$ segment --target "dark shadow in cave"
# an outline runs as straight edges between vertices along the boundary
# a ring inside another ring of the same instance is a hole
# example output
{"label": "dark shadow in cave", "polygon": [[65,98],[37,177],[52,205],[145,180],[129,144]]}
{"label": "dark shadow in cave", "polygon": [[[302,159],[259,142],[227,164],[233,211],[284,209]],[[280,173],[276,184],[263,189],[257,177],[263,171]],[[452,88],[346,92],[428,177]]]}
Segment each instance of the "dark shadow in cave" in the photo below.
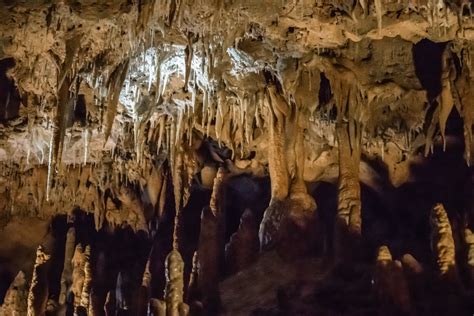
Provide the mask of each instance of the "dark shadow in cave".
{"label": "dark shadow in cave", "polygon": [[436,43],[427,39],[423,39],[414,45],[413,46],[413,58],[415,66],[415,72],[422,86],[427,92],[428,102],[431,104],[436,96],[440,95],[441,89],[442,56],[447,43],[447,42]]}
{"label": "dark shadow in cave", "polygon": [[11,68],[15,66],[15,62],[13,58],[6,58],[0,60],[0,122],[5,122],[12,119],[16,118],[19,114],[20,102],[21,101],[19,93],[13,81],[7,77],[7,71]]}
{"label": "dark shadow in cave", "polygon": [[7,267],[8,263],[5,259],[0,259],[0,304],[3,304],[6,293],[11,283],[14,279],[15,276],[9,271]]}
{"label": "dark shadow in cave", "polygon": [[[112,229],[106,223],[99,231],[95,231],[94,214],[84,212],[77,208],[73,213],[73,222],[67,223],[67,215],[59,215],[53,218],[51,225],[54,243],[48,278],[50,293],[50,297],[57,299],[60,291],[60,281],[64,262],[66,235],[69,228],[74,226],[76,234],[76,245],[82,244],[85,250],[86,245],[91,245],[91,265],[94,277],[93,282],[94,293],[102,300],[102,307],[105,302],[105,297],[108,292],[120,293],[129,306],[131,314],[138,298],[134,294],[139,290],[144,269],[152,243],[144,231],[134,232],[129,226]],[[73,306],[72,297],[69,295],[66,315],[73,315]],[[122,289],[117,290],[117,276],[121,272]]]}
{"label": "dark shadow in cave", "polygon": [[[401,255],[408,252],[415,256],[419,261],[432,263],[432,257],[430,247],[430,232],[429,215],[432,208],[436,203],[443,203],[448,213],[450,220],[458,223],[464,217],[466,201],[465,188],[470,184],[469,169],[464,158],[464,148],[462,120],[456,110],[453,110],[448,119],[446,131],[447,144],[446,151],[443,151],[443,145],[439,136],[435,141],[434,153],[425,158],[421,164],[414,164],[410,166],[411,180],[397,188],[393,188],[393,195],[388,200],[392,215],[396,219],[397,229],[393,245],[396,254]],[[423,147],[418,154],[422,156]]]}
{"label": "dark shadow in cave", "polygon": [[225,243],[227,243],[232,235],[232,234],[236,232],[239,226],[241,217],[246,209],[250,209],[253,213],[258,223],[260,223],[263,217],[263,213],[268,206],[271,198],[270,185],[270,180],[268,177],[262,178],[253,177],[249,175],[241,175],[233,177],[226,182],[223,189],[224,203],[223,207],[225,214]]}
{"label": "dark shadow in cave", "polygon": [[[363,183],[360,183],[361,187],[362,221],[362,233],[366,242],[367,255],[363,257],[370,258],[374,250],[378,246],[389,241],[389,237],[393,234],[392,220],[382,196],[381,196],[371,188]],[[323,234],[320,248],[322,249],[325,256],[333,256],[333,240],[335,221],[337,210],[338,189],[336,184],[321,181],[317,182],[311,194],[317,202],[317,216],[322,224]]]}

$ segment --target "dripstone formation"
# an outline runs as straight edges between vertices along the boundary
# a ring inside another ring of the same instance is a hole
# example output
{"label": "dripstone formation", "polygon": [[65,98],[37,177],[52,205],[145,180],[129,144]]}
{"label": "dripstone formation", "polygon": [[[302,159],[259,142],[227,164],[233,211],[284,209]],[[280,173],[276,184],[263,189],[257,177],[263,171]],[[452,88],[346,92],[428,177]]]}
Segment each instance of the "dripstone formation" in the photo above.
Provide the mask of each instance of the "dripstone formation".
{"label": "dripstone formation", "polygon": [[472,315],[474,311],[474,65],[474,22],[472,1],[422,0],[357,0],[0,0],[0,316],[47,315],[147,315],[170,316],[199,315]]}

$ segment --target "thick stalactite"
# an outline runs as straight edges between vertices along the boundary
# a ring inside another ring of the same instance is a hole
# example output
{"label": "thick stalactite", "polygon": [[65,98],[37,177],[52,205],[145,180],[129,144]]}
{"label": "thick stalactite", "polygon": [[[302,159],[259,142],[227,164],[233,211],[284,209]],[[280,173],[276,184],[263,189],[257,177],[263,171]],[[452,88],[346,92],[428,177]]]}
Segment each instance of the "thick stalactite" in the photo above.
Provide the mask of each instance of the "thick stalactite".
{"label": "thick stalactite", "polygon": [[353,121],[346,124],[342,124],[336,128],[339,146],[339,161],[338,206],[335,225],[335,234],[334,247],[335,255],[338,260],[346,260],[358,254],[360,250],[362,224],[361,219],[361,201],[360,192],[359,173],[361,137],[361,127],[357,122]]}

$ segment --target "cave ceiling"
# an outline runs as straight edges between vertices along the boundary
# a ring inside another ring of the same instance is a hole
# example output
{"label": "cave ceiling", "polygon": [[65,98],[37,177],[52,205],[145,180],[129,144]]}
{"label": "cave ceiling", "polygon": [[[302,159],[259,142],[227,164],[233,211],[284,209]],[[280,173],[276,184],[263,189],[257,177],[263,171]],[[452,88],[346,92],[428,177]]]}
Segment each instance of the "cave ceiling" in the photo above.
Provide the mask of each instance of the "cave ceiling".
{"label": "cave ceiling", "polygon": [[[4,66],[6,90],[0,132],[0,157],[2,168],[2,207],[17,212],[32,212],[31,198],[37,213],[61,211],[76,204],[93,212],[102,206],[73,202],[86,181],[94,183],[101,192],[118,190],[119,183],[126,181],[144,186],[166,160],[174,169],[173,159],[187,151],[182,171],[187,174],[179,189],[186,189],[188,180],[200,172],[204,165],[190,153],[206,138],[232,151],[226,162],[243,171],[265,175],[268,163],[266,151],[269,127],[268,85],[273,84],[295,113],[304,113],[305,120],[300,120],[305,146],[305,181],[334,180],[337,173],[335,126],[338,121],[357,119],[363,130],[362,150],[364,158],[384,164],[393,185],[397,186],[410,180],[408,165],[427,155],[435,142],[447,142],[444,131],[450,111],[458,111],[464,122],[467,163],[471,163],[472,115],[474,110],[470,96],[472,21],[465,8],[440,1],[413,2],[407,1],[370,2],[332,1],[250,1],[40,1],[7,1],[2,4],[0,30],[1,38],[0,57]],[[360,176],[375,188],[377,179],[367,166]],[[69,184],[69,173],[75,173],[80,180]]]}

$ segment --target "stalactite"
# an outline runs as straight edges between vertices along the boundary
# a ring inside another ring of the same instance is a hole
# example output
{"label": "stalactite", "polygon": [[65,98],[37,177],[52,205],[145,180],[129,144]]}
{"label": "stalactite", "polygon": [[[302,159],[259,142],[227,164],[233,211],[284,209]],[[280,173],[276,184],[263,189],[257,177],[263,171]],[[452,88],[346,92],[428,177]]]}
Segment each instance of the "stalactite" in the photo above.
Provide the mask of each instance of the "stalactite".
{"label": "stalactite", "polygon": [[285,155],[285,118],[289,110],[285,100],[276,92],[276,88],[272,86],[268,90],[266,98],[266,103],[273,110],[269,115],[269,151],[268,155],[269,165],[269,170],[271,182],[271,199],[270,204],[265,213],[259,231],[260,244],[262,248],[267,248],[271,246],[275,243],[284,209],[282,205],[283,201],[287,198],[289,191],[289,175]]}
{"label": "stalactite", "polygon": [[188,85],[188,84],[191,71],[192,62],[194,54],[194,52],[192,40],[192,35],[188,33],[188,42],[185,51],[185,75],[184,86],[186,90]]}
{"label": "stalactite", "polygon": [[104,134],[105,136],[105,141],[108,139],[111,133],[113,124],[116,114],[117,107],[119,98],[123,83],[127,75],[129,66],[129,60],[127,59],[118,65],[115,69],[111,74],[109,78],[107,86],[108,90],[108,94],[107,99],[108,103],[106,115],[105,128]]}
{"label": "stalactite", "polygon": [[183,196],[182,200],[183,206],[184,208],[187,204],[191,195],[191,190],[192,182],[194,177],[194,173],[196,168],[196,162],[192,153],[191,153],[189,147],[184,153],[184,161],[183,168],[185,172],[183,172],[182,176],[184,185],[183,190]]}
{"label": "stalactite", "polygon": [[27,316],[41,316],[45,314],[47,301],[49,293],[47,275],[47,267],[50,255],[46,254],[42,246],[38,246],[36,253],[36,257],[35,264],[33,272],[31,284],[29,290],[27,304]]}
{"label": "stalactite", "polygon": [[24,272],[20,271],[15,278],[8,289],[6,293],[4,298],[3,303],[0,307],[0,315],[22,316],[27,314],[28,287]]}
{"label": "stalactite", "polygon": [[59,305],[64,305],[66,301],[72,282],[72,259],[74,254],[76,237],[75,230],[73,227],[69,228],[66,236],[65,251],[64,262],[63,269],[61,277],[61,286],[59,300]]}
{"label": "stalactite", "polygon": [[168,176],[165,172],[165,174],[163,174],[163,181],[162,188],[160,194],[158,211],[159,215],[158,217],[161,219],[164,213],[165,209],[165,208],[167,189]]}
{"label": "stalactite", "polygon": [[164,137],[166,121],[164,115],[161,115],[159,119],[159,129],[157,147],[157,151],[159,152],[162,146],[162,144]]}
{"label": "stalactite", "polygon": [[210,202],[210,208],[215,217],[217,218],[220,216],[219,203],[218,199],[219,195],[220,195],[222,182],[224,178],[224,170],[222,167],[218,169],[216,176],[214,179],[212,192]]}
{"label": "stalactite", "polygon": [[256,260],[259,249],[258,224],[251,210],[246,209],[241,218],[238,230],[231,236],[230,240],[225,249],[226,263],[226,273],[230,275],[234,274],[246,268]]}
{"label": "stalactite", "polygon": [[176,154],[176,159],[173,170],[173,187],[175,202],[175,210],[176,214],[175,219],[175,228],[174,232],[175,236],[173,243],[174,246],[177,250],[177,238],[180,234],[179,219],[181,211],[182,205],[182,175],[183,157],[183,153],[181,149],[177,155]]}
{"label": "stalactite", "polygon": [[449,48],[446,48],[443,54],[442,63],[442,73],[441,82],[442,88],[441,93],[439,97],[439,104],[440,108],[439,113],[439,121],[440,131],[443,138],[444,150],[446,146],[446,138],[445,134],[446,124],[449,116],[454,105],[453,94],[452,95],[451,83],[454,78],[455,74],[451,58],[451,53]]}
{"label": "stalactite", "polygon": [[138,16],[137,27],[136,32],[137,34],[144,33],[147,29],[150,19],[153,16],[154,12],[155,4],[155,0],[147,0],[143,1],[138,2],[138,12],[139,10]]}
{"label": "stalactite", "polygon": [[379,34],[382,30],[382,26],[383,12],[383,7],[382,5],[383,1],[381,0],[375,0],[374,2],[375,6],[375,10],[377,21],[378,28]]}
{"label": "stalactite", "polygon": [[287,209],[281,220],[281,226],[279,236],[280,244],[278,249],[279,255],[288,258],[296,258],[308,255],[313,251],[317,237],[318,227],[315,220],[316,203],[313,197],[308,194],[304,178],[304,170],[306,155],[304,143],[304,130],[309,122],[307,115],[303,112],[303,108],[298,110],[294,114],[295,118],[293,123],[288,124],[292,131],[290,137],[294,139],[289,142],[289,150],[292,163],[294,169],[291,183],[289,200],[287,202]]}
{"label": "stalactite", "polygon": [[339,152],[339,178],[338,209],[336,218],[336,222],[334,244],[335,257],[341,260],[344,258],[350,258],[357,254],[361,236],[361,208],[360,193],[359,172],[361,133],[361,128],[360,124],[353,120],[348,123],[340,123],[336,128]]}
{"label": "stalactite", "polygon": [[457,282],[457,272],[455,256],[455,246],[450,223],[444,207],[442,204],[436,204],[431,211],[430,216],[431,238],[431,247],[436,259],[438,270],[441,276],[442,277],[447,279],[452,282]]}
{"label": "stalactite", "polygon": [[465,61],[457,80],[453,83],[456,91],[455,96],[458,96],[460,105],[459,111],[463,119],[464,127],[465,159],[468,165],[472,165],[472,157],[473,147],[472,148],[473,139],[474,106],[473,99],[474,101],[474,90],[471,85],[473,76],[471,68],[472,48],[468,47],[469,48],[462,48],[458,55],[459,59]]}
{"label": "stalactite", "polygon": [[164,181],[162,171],[157,168],[154,166],[152,166],[151,171],[151,173],[148,178],[147,183],[147,190],[148,196],[153,207],[157,207],[156,206],[158,202],[163,185]]}
{"label": "stalactite", "polygon": [[377,296],[381,304],[381,314],[389,315],[393,314],[402,315],[409,315],[411,312],[411,301],[410,294],[401,263],[397,260],[393,261],[392,256],[387,246],[381,246],[378,250],[375,271],[374,280]]}

